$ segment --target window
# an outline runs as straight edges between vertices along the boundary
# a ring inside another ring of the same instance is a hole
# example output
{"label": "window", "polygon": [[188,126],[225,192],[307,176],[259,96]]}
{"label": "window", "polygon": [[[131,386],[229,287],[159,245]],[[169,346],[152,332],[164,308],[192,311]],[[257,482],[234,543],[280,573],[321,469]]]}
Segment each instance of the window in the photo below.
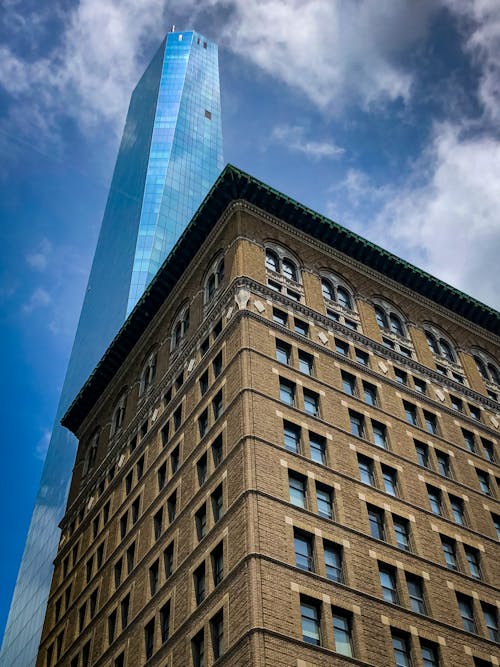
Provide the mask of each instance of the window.
{"label": "window", "polygon": [[376,406],[377,404],[377,390],[376,386],[364,381],[363,380],[364,401],[369,405]]}
{"label": "window", "polygon": [[396,604],[398,603],[398,596],[396,584],[396,574],[394,568],[384,565],[379,565],[379,576],[383,598],[388,602]]}
{"label": "window", "polygon": [[287,327],[288,325],[288,315],[287,313],[276,308],[273,308],[273,321],[278,324],[282,326]]}
{"label": "window", "polygon": [[303,392],[304,402],[304,410],[309,414],[316,417],[319,417],[319,394],[310,390],[304,388]]}
{"label": "window", "polygon": [[155,595],[158,589],[159,577],[159,560],[157,560],[149,567],[149,574],[150,592],[151,596]]}
{"label": "window", "polygon": [[219,352],[214,358],[212,365],[214,376],[214,378],[217,378],[220,374],[222,370],[222,352]]}
{"label": "window", "polygon": [[164,564],[165,576],[168,579],[172,574],[174,569],[173,565],[174,553],[174,544],[172,541],[167,547],[164,552],[163,556],[164,560]]}
{"label": "window", "polygon": [[336,338],[334,339],[335,343],[335,348],[337,353],[342,355],[344,356],[348,356],[349,354],[349,347],[348,343],[342,340]]}
{"label": "window", "polygon": [[451,570],[458,570],[456,555],[456,545],[455,541],[445,536],[441,536],[441,541],[443,553],[447,568]]}
{"label": "window", "polygon": [[170,457],[172,474],[175,474],[179,466],[179,446],[176,446],[172,451]]}
{"label": "window", "polygon": [[113,641],[114,641],[116,629],[116,628],[117,613],[115,609],[108,617],[108,641],[110,645]]}
{"label": "window", "polygon": [[153,518],[153,527],[154,537],[156,541],[160,538],[163,528],[163,508],[160,508],[156,513]]}
{"label": "window", "polygon": [[357,396],[356,377],[348,373],[344,371],[341,372],[343,391],[352,396]]}
{"label": "window", "polygon": [[473,610],[473,605],[472,598],[461,594],[457,593],[457,600],[462,621],[464,629],[465,630],[472,633],[477,633]]}
{"label": "window", "polygon": [[169,523],[171,523],[174,521],[176,514],[177,498],[177,494],[175,490],[170,496],[167,501],[167,508]]}
{"label": "window", "polygon": [[320,608],[318,604],[305,598],[301,598],[300,608],[302,627],[302,637],[303,641],[314,645],[320,645],[321,641],[320,634]]}
{"label": "window", "polygon": [[294,531],[294,539],[295,561],[296,567],[308,571],[314,571],[313,554],[313,541],[311,535],[298,531]]}
{"label": "window", "polygon": [[120,604],[122,630],[126,628],[128,624],[129,617],[130,601],[130,594],[127,594],[122,600]]}
{"label": "window", "polygon": [[161,640],[162,644],[168,641],[170,633],[170,600],[160,609],[160,628]]}
{"label": "window", "polygon": [[418,464],[423,467],[429,468],[429,450],[428,446],[424,443],[415,440],[414,442],[417,459]]}
{"label": "window", "polygon": [[491,513],[491,517],[493,522],[496,533],[497,539],[500,540],[500,516],[493,513]]}
{"label": "window", "polygon": [[[214,297],[224,278],[224,273],[225,269],[224,264],[224,258],[218,257],[210,268],[207,276],[205,280],[205,304],[208,304]],[[210,114],[210,116],[206,116],[211,118],[211,113],[205,110],[205,115]]]}
{"label": "window", "polygon": [[204,667],[204,631],[200,630],[195,636],[192,640],[193,667]]}
{"label": "window", "polygon": [[372,421],[372,427],[374,439],[374,444],[379,447],[387,449],[388,444],[387,441],[387,430],[385,425],[378,422]]}
{"label": "window", "polygon": [[223,449],[222,436],[220,433],[214,440],[211,446],[212,456],[214,468],[218,467],[222,461],[223,455]]}
{"label": "window", "polygon": [[423,667],[439,667],[439,653],[437,645],[427,641],[420,640],[420,644]]}
{"label": "window", "polygon": [[312,460],[318,463],[325,465],[326,463],[326,440],[325,438],[310,431],[309,436],[310,456]]}
{"label": "window", "polygon": [[138,496],[134,501],[132,504],[131,508],[132,524],[134,525],[137,521],[139,517],[140,505],[140,496]]}
{"label": "window", "polygon": [[436,451],[436,456],[438,467],[439,474],[447,478],[452,478],[451,472],[450,459],[449,455],[445,453],[438,450],[434,450]]}
{"label": "window", "polygon": [[301,431],[300,427],[288,421],[284,421],[284,445],[286,450],[296,453],[300,453]]}
{"label": "window", "polygon": [[301,350],[298,351],[299,363],[299,370],[303,373],[309,375],[313,375],[313,371],[314,357],[311,355]]}
{"label": "window", "polygon": [[394,469],[384,465],[382,465],[382,472],[384,483],[384,488],[387,493],[393,496],[397,496],[397,471]]}
{"label": "window", "polygon": [[216,660],[223,655],[224,649],[224,635],[223,612],[221,609],[210,621],[210,628],[212,640],[213,658]]}
{"label": "window", "polygon": [[406,551],[410,551],[410,529],[408,520],[397,516],[393,516],[393,523],[395,534],[396,540],[396,544],[399,549]]}
{"label": "window", "polygon": [[455,354],[450,343],[438,334],[427,330],[425,330],[426,337],[430,350],[436,355],[452,363],[455,363]]}
{"label": "window", "polygon": [[205,394],[208,389],[209,385],[208,369],[200,376],[199,380],[200,392],[202,396]]}
{"label": "window", "polygon": [[464,549],[471,577],[478,579],[478,580],[482,578],[481,573],[480,563],[479,556],[479,552],[474,548],[464,544]]}
{"label": "window", "polygon": [[198,541],[202,540],[206,534],[207,526],[207,520],[206,505],[204,504],[200,508],[195,515],[195,521],[196,533]]}
{"label": "window", "polygon": [[452,407],[455,411],[462,413],[463,411],[463,403],[461,399],[455,396],[451,395],[450,394],[450,399]]}
{"label": "window", "polygon": [[205,596],[205,564],[203,563],[193,572],[194,587],[196,604],[198,605],[204,600]]}
{"label": "window", "polygon": [[472,453],[476,453],[475,437],[473,433],[464,429],[462,429],[462,433],[464,438],[466,449]]}
{"label": "window", "polygon": [[182,420],[182,404],[177,407],[174,413],[173,418],[174,429],[177,430],[180,428]]}
{"label": "window", "polygon": [[369,365],[369,354],[357,348],[355,348],[355,358],[358,363],[362,365],[367,366]]}
{"label": "window", "polygon": [[222,390],[220,390],[213,399],[212,404],[214,420],[215,421],[221,417],[223,410],[223,401]]}
{"label": "window", "polygon": [[[114,663],[114,667],[124,667],[125,663],[125,656],[124,652],[122,652],[115,658]],[[77,667],[77,662],[75,666],[76,667]]]}
{"label": "window", "polygon": [[316,484],[316,495],[318,511],[319,515],[326,518],[331,519],[333,518],[333,492],[331,488],[318,482]]}
{"label": "window", "polygon": [[147,661],[152,657],[154,649],[154,641],[155,621],[153,617],[146,625],[144,629],[145,651]]}
{"label": "window", "polygon": [[196,465],[197,471],[197,475],[199,486],[205,484],[207,477],[207,455],[206,453],[201,456]]}
{"label": "window", "polygon": [[161,432],[161,439],[162,445],[164,448],[167,444],[169,439],[169,429],[170,423],[168,422],[162,427]]}
{"label": "window", "polygon": [[289,484],[290,502],[297,507],[306,508],[306,483],[305,479],[301,476],[296,475],[289,473]]}
{"label": "window", "polygon": [[198,426],[200,438],[204,437],[208,430],[208,411],[206,408],[201,414],[199,418],[198,419]]}
{"label": "window", "polygon": [[79,630],[81,633],[85,625],[86,611],[87,602],[86,601],[80,606],[78,614],[79,621],[78,628],[79,626]]}
{"label": "window", "polygon": [[276,341],[276,358],[278,362],[283,363],[289,365],[291,358],[291,345],[278,339]]}
{"label": "window", "polygon": [[336,608],[332,608],[332,614],[333,630],[335,645],[335,651],[342,655],[352,657],[353,653],[352,638],[352,616],[343,610]]}
{"label": "window", "polygon": [[157,354],[155,350],[155,352],[151,353],[146,361],[141,374],[139,394],[141,396],[150,389],[154,381],[156,373]]}
{"label": "window", "polygon": [[426,607],[424,597],[424,590],[423,581],[420,577],[407,573],[406,576],[407,585],[410,602],[410,606],[413,611],[422,614],[426,614]]}
{"label": "window", "polygon": [[481,413],[480,408],[477,407],[470,404],[468,404],[469,411],[471,418],[477,421],[481,421]]}
{"label": "window", "polygon": [[486,459],[491,462],[495,462],[496,460],[494,446],[493,442],[485,438],[481,438],[481,440],[485,454]]}
{"label": "window", "polygon": [[360,479],[362,482],[371,486],[374,486],[374,469],[372,460],[362,455],[358,455],[358,464]]}
{"label": "window", "polygon": [[[486,382],[490,382],[500,386],[500,373],[496,365],[486,357],[486,355],[482,353],[476,353],[474,357],[479,373]],[[478,355],[481,354],[481,357]]]}
{"label": "window", "polygon": [[284,403],[291,406],[295,406],[295,399],[296,387],[294,383],[290,381],[280,377],[280,400]]}
{"label": "window", "polygon": [[134,566],[135,556],[135,542],[128,547],[126,554],[127,566],[127,573],[130,574]]}
{"label": "window", "polygon": [[426,382],[416,378],[413,378],[415,391],[422,394],[426,394],[427,390],[427,386]]}
{"label": "window", "polygon": [[373,506],[368,506],[368,515],[371,537],[381,540],[385,540],[384,513],[384,511],[380,509]]}
{"label": "window", "polygon": [[360,438],[364,438],[364,416],[358,413],[349,410],[349,414],[351,430],[352,435]]}
{"label": "window", "polygon": [[294,331],[298,334],[307,337],[309,334],[309,324],[295,317],[294,320]]}
{"label": "window", "polygon": [[394,368],[395,377],[397,382],[403,385],[407,385],[408,383],[408,374],[404,371],[398,368]]}
{"label": "window", "polygon": [[126,407],[127,397],[126,393],[123,393],[119,399],[113,413],[111,429],[111,433],[112,435],[118,432],[121,428],[124,420]]}
{"label": "window", "polygon": [[489,474],[482,470],[476,468],[476,472],[478,479],[480,488],[482,493],[489,496],[492,496],[492,492],[491,490]]}
{"label": "window", "polygon": [[324,541],[324,552],[326,576],[329,580],[337,582],[343,582],[342,555],[342,548],[335,544]]}
{"label": "window", "polygon": [[406,420],[409,424],[414,426],[418,426],[417,413],[416,406],[405,401],[403,403],[405,412]]}
{"label": "window", "polygon": [[485,603],[481,603],[484,619],[487,630],[488,638],[492,641],[499,642],[500,639],[498,629],[498,616],[496,608],[492,605]]}
{"label": "window", "polygon": [[452,511],[452,515],[455,522],[459,525],[465,525],[465,513],[463,500],[457,497],[450,495],[450,502]]}
{"label": "window", "polygon": [[223,494],[222,483],[214,491],[211,496],[211,501],[213,517],[214,523],[216,523],[222,518],[223,514]]}
{"label": "window", "polygon": [[426,429],[428,433],[433,434],[437,434],[438,432],[437,423],[437,419],[436,415],[425,410],[423,412],[425,424]]}
{"label": "window", "polygon": [[187,305],[180,313],[177,318],[172,329],[171,340],[171,351],[178,349],[187,333],[189,328],[190,314],[189,308]]}
{"label": "window", "polygon": [[222,580],[224,575],[223,556],[223,543],[221,542],[215,548],[211,553],[211,558],[213,579],[213,583],[215,588]]}
{"label": "window", "polygon": [[438,516],[442,516],[442,506],[441,491],[435,487],[427,486],[427,489],[431,511]]}
{"label": "window", "polygon": [[392,643],[395,663],[396,667],[411,667],[411,658],[410,645],[407,636],[393,631],[392,633]]}

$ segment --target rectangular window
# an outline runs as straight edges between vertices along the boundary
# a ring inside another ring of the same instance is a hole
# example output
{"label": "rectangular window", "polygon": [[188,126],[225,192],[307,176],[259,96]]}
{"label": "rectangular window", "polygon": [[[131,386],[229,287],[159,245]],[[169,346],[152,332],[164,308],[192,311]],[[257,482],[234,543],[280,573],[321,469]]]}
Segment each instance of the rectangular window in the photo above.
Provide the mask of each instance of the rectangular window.
{"label": "rectangular window", "polygon": [[161,640],[162,644],[168,641],[170,633],[170,612],[171,614],[170,605],[170,600],[160,609],[160,626]]}
{"label": "rectangular window", "polygon": [[207,526],[207,519],[206,506],[204,503],[200,508],[195,515],[195,521],[196,533],[198,541],[202,540],[206,534]]}
{"label": "rectangular window", "polygon": [[396,544],[399,549],[406,551],[410,551],[410,529],[409,520],[393,515],[393,523],[395,534],[396,540]]}
{"label": "rectangular window", "polygon": [[462,432],[466,449],[471,453],[475,453],[476,451],[475,441],[475,437],[473,433],[467,430],[463,429],[462,428]]}
{"label": "rectangular window", "polygon": [[337,582],[343,582],[342,555],[342,547],[339,546],[330,542],[324,541],[324,552],[326,575],[329,580]]}
{"label": "rectangular window", "polygon": [[295,402],[296,388],[295,383],[292,382],[283,378],[280,378],[280,400],[284,403],[291,406],[295,406]]}
{"label": "rectangular window", "polygon": [[214,491],[211,495],[211,501],[213,517],[214,523],[216,523],[222,518],[223,514],[223,489],[221,483]]}
{"label": "rectangular window", "polygon": [[379,576],[382,593],[382,595],[385,601],[397,604],[398,602],[398,596],[396,584],[396,573],[394,568],[385,565],[379,564]]}
{"label": "rectangular window", "polygon": [[197,473],[197,477],[199,486],[203,486],[205,484],[207,477],[207,455],[205,452],[200,458],[197,462],[196,467]]}
{"label": "rectangular window", "polygon": [[494,446],[493,442],[485,438],[481,437],[481,440],[485,454],[486,459],[491,462],[495,462],[496,460]]}
{"label": "rectangular window", "polygon": [[314,363],[314,357],[311,355],[301,350],[298,351],[299,363],[299,370],[303,373],[309,375],[313,375]]}
{"label": "rectangular window", "polygon": [[374,444],[379,447],[387,449],[388,448],[387,435],[387,429],[385,425],[378,422],[372,421],[372,427],[374,439]]}
{"label": "rectangular window", "polygon": [[177,494],[175,490],[170,496],[167,501],[167,511],[168,515],[169,523],[173,522],[176,516],[177,500]]}
{"label": "rectangular window", "polygon": [[90,658],[90,656],[91,640],[89,640],[84,646],[82,650],[82,667],[88,667]]}
{"label": "rectangular window", "polygon": [[427,489],[431,511],[438,516],[442,516],[442,506],[441,491],[435,487],[427,486]]}
{"label": "rectangular window", "polygon": [[482,470],[476,468],[476,472],[478,479],[480,488],[482,493],[489,496],[492,496],[492,493],[490,483],[489,474]]}
{"label": "rectangular window", "polygon": [[195,636],[192,640],[193,667],[204,667],[205,663],[204,658],[204,631],[200,630]]}
{"label": "rectangular window", "polygon": [[382,338],[383,344],[383,345],[389,348],[394,350],[395,348],[395,344],[392,340],[385,337]]}
{"label": "rectangular window", "polygon": [[276,323],[280,324],[282,326],[287,327],[288,325],[288,317],[287,313],[276,308],[273,308],[273,321]]}
{"label": "rectangular window", "polygon": [[497,538],[500,542],[500,516],[493,513],[491,513],[491,517],[493,522]]}
{"label": "rectangular window", "polygon": [[223,555],[223,544],[221,541],[215,548],[211,553],[211,558],[213,582],[215,588],[222,580],[224,576]]}
{"label": "rectangular window", "polygon": [[480,580],[481,578],[481,572],[479,554],[478,550],[474,548],[464,544],[464,549],[471,577]]}
{"label": "rectangular window", "polygon": [[290,502],[297,507],[306,508],[306,481],[304,477],[297,475],[289,473],[289,484]]}
{"label": "rectangular window", "polygon": [[407,385],[408,383],[408,376],[406,372],[400,369],[396,368],[394,368],[395,378],[397,382],[403,385]]}
{"label": "rectangular window", "polygon": [[164,487],[166,482],[167,472],[167,468],[166,463],[163,463],[158,469],[157,474],[158,486],[158,490],[161,491]]}
{"label": "rectangular window", "polygon": [[441,541],[443,553],[447,568],[451,570],[458,570],[456,555],[456,545],[455,541],[445,536],[441,536]]}
{"label": "rectangular window", "polygon": [[418,426],[417,414],[417,410],[415,405],[414,405],[405,401],[403,403],[404,407],[406,420],[409,424],[414,426]]}
{"label": "rectangular window", "polygon": [[463,624],[464,630],[473,633],[477,633],[476,626],[474,616],[473,607],[473,603],[472,598],[461,594],[457,593],[457,600]]}
{"label": "rectangular window", "polygon": [[208,370],[207,370],[200,376],[199,381],[199,383],[201,396],[202,396],[207,392],[209,385],[209,381]]}
{"label": "rectangular window", "polygon": [[179,405],[177,409],[175,411],[173,417],[173,422],[174,428],[176,431],[180,428],[182,420],[182,405]]}
{"label": "rectangular window", "polygon": [[465,525],[465,516],[464,503],[462,499],[454,496],[450,496],[450,501],[452,512],[453,518],[456,523],[461,526]]}
{"label": "rectangular window", "polygon": [[126,554],[127,566],[127,574],[130,574],[134,566],[135,558],[135,542],[128,547]]}
{"label": "rectangular window", "polygon": [[410,645],[407,636],[393,631],[392,633],[392,642],[394,658],[396,667],[411,667],[411,660]]}
{"label": "rectangular window", "polygon": [[499,643],[500,638],[498,628],[498,616],[497,609],[492,605],[485,603],[481,603],[485,624],[487,629],[488,637],[491,641]]}
{"label": "rectangular window", "polygon": [[213,334],[214,340],[221,334],[222,330],[222,319],[220,319],[214,324],[213,329]]}
{"label": "rectangular window", "polygon": [[333,519],[333,490],[329,487],[318,482],[316,482],[316,496],[317,500],[318,514],[323,517],[330,519]]}
{"label": "rectangular window", "polygon": [[140,507],[140,496],[138,496],[134,501],[132,504],[131,508],[131,512],[132,524],[134,525],[137,521],[139,517]]}
{"label": "rectangular window", "polygon": [[416,440],[414,440],[415,450],[416,452],[418,465],[423,466],[421,467],[429,468],[429,449],[426,444]]}
{"label": "rectangular window", "polygon": [[313,556],[313,539],[311,535],[295,530],[294,535],[295,563],[296,567],[308,571],[314,571]]}
{"label": "rectangular window", "polygon": [[450,394],[450,399],[452,407],[455,411],[462,413],[463,411],[463,403],[461,399],[457,397]]}
{"label": "rectangular window", "polygon": [[355,358],[358,363],[362,365],[367,366],[369,365],[369,354],[357,348],[355,348]]}
{"label": "rectangular window", "polygon": [[120,519],[120,536],[122,540],[125,536],[127,531],[128,515],[128,511],[126,511],[122,516]]}
{"label": "rectangular window", "polygon": [[321,464],[326,465],[326,440],[324,437],[309,431],[309,438],[310,456],[312,460],[316,462]]}
{"label": "rectangular window", "polygon": [[357,396],[356,380],[355,376],[343,371],[341,372],[343,391],[352,396]]}
{"label": "rectangular window", "polygon": [[291,360],[291,345],[283,341],[276,339],[276,357],[277,361],[284,364],[289,365]]}
{"label": "rectangular window", "polygon": [[301,431],[300,427],[288,421],[284,421],[284,445],[286,450],[296,453],[300,453]]}
{"label": "rectangular window", "polygon": [[200,439],[204,437],[208,430],[208,411],[206,408],[201,414],[199,418],[198,419],[198,425]]}
{"label": "rectangular window", "polygon": [[222,370],[223,363],[222,356],[222,352],[219,352],[214,358],[213,363],[212,361],[212,366],[214,377],[215,380],[220,374]]}
{"label": "rectangular window", "polygon": [[122,630],[126,628],[128,624],[129,617],[130,601],[130,594],[127,594],[122,600],[120,604]]}
{"label": "rectangular window", "polygon": [[377,405],[377,390],[376,386],[364,381],[363,382],[364,400],[368,405],[375,406]]}
{"label": "rectangular window", "polygon": [[205,564],[203,563],[194,571],[193,575],[194,587],[196,604],[198,605],[204,600],[205,596]]}
{"label": "rectangular window", "polygon": [[452,478],[451,472],[450,459],[449,455],[445,453],[438,450],[434,450],[436,451],[436,455],[438,466],[438,470],[441,475],[448,478]]}
{"label": "rectangular window", "polygon": [[163,556],[164,560],[164,566],[166,580],[172,575],[174,567],[173,568],[174,552],[174,544],[172,541],[167,547],[164,552]]}
{"label": "rectangular window", "polygon": [[352,633],[352,616],[343,610],[333,607],[332,608],[332,614],[333,630],[335,645],[335,651],[340,654],[346,656],[351,657],[353,656]]}
{"label": "rectangular window", "polygon": [[140,458],[137,462],[136,466],[136,470],[137,480],[139,480],[142,478],[144,471],[144,455],[140,457]]}
{"label": "rectangular window", "polygon": [[381,540],[385,540],[384,515],[384,511],[378,508],[368,505],[368,516],[371,536],[377,539]]}
{"label": "rectangular window", "polygon": [[214,468],[218,467],[222,461],[223,455],[223,449],[222,434],[219,434],[214,440],[211,446],[212,457]]}
{"label": "rectangular window", "polygon": [[362,482],[371,486],[374,486],[374,468],[372,460],[362,455],[358,454],[358,464],[360,479]]}
{"label": "rectangular window", "polygon": [[427,385],[425,381],[415,378],[413,378],[415,390],[416,391],[421,394],[426,394],[427,389]]}
{"label": "rectangular window", "polygon": [[[125,655],[123,652],[117,656],[114,661],[114,667],[124,667],[125,663]],[[71,667],[78,667],[78,663],[74,663],[76,664],[75,665]]]}
{"label": "rectangular window", "polygon": [[160,508],[153,518],[154,537],[156,541],[160,538],[163,528],[163,508]]}
{"label": "rectangular window", "polygon": [[421,653],[423,665],[423,667],[439,667],[439,655],[438,646],[430,642],[424,640],[420,640]]}
{"label": "rectangular window", "polygon": [[298,319],[299,318],[294,318],[294,330],[297,334],[308,337],[309,332],[309,325],[308,323]]}
{"label": "rectangular window", "polygon": [[303,392],[304,404],[304,408],[305,412],[315,417],[319,417],[320,413],[319,408],[319,394],[310,390],[304,388]]}
{"label": "rectangular window", "polygon": [[169,428],[170,422],[167,421],[165,425],[162,427],[161,432],[161,438],[162,446],[165,447],[169,440]]}
{"label": "rectangular window", "polygon": [[108,643],[110,644],[114,641],[116,629],[116,625],[117,613],[115,609],[108,617]]}
{"label": "rectangular window", "polygon": [[179,450],[179,446],[177,445],[172,451],[170,457],[171,466],[172,474],[173,475],[175,474],[179,466],[180,455]]}
{"label": "rectangular window", "polygon": [[433,434],[438,434],[437,419],[436,415],[425,410],[423,412],[425,424],[426,429],[428,433]]}
{"label": "rectangular window", "polygon": [[364,438],[364,416],[358,413],[351,411],[349,411],[350,424],[352,436],[353,435],[360,438]]}
{"label": "rectangular window", "polygon": [[481,417],[481,413],[479,408],[470,404],[468,404],[469,411],[471,418],[477,421],[480,421]]}
{"label": "rectangular window", "polygon": [[146,659],[148,660],[152,657],[154,649],[154,639],[155,621],[153,617],[146,625],[144,629],[145,651]]}
{"label": "rectangular window", "polygon": [[342,340],[336,338],[334,339],[335,343],[335,348],[337,353],[342,355],[344,356],[348,356],[349,354],[349,347],[348,343]]}
{"label": "rectangular window", "polygon": [[306,598],[301,598],[300,606],[302,629],[302,637],[304,642],[315,645],[320,645],[321,641],[320,634],[320,609],[319,604]]}
{"label": "rectangular window", "polygon": [[393,496],[398,496],[397,487],[397,470],[394,469],[388,466],[382,465],[382,471],[384,483],[384,488],[387,493]]}
{"label": "rectangular window", "polygon": [[215,421],[221,417],[223,410],[223,399],[222,390],[220,390],[215,396],[212,402],[213,416]]}
{"label": "rectangular window", "polygon": [[79,622],[78,627],[79,625],[79,630],[81,633],[85,626],[86,610],[87,603],[86,601],[80,606],[78,614]]}
{"label": "rectangular window", "polygon": [[150,591],[151,597],[155,595],[158,589],[159,577],[159,560],[157,560],[149,567],[149,577]]}
{"label": "rectangular window", "polygon": [[407,573],[406,576],[407,585],[410,602],[410,606],[413,611],[422,614],[426,614],[426,609],[424,597],[424,590],[423,581],[420,577]]}
{"label": "rectangular window", "polygon": [[224,633],[223,612],[222,610],[211,619],[210,624],[210,630],[211,632],[213,655],[215,661],[224,654]]}

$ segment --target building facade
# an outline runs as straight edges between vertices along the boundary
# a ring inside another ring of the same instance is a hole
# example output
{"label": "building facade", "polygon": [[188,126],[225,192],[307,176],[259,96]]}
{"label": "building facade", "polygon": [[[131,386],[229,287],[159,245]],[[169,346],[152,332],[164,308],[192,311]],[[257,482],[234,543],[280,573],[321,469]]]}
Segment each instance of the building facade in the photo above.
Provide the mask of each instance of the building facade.
{"label": "building facade", "polygon": [[58,424],[60,419],[95,366],[200,204],[223,166],[221,116],[217,46],[195,31],[168,33],[133,92],[74,343],[66,374],[5,632],[0,662],[7,667],[27,667],[35,662],[59,537],[58,525],[64,513],[76,450],[76,439]]}
{"label": "building facade", "polygon": [[198,667],[214,665],[320,667],[334,665],[491,667],[498,664],[500,497],[499,314],[228,165],[215,184],[183,236],[65,416],[62,423],[76,433],[80,442],[54,573],[37,665]]}

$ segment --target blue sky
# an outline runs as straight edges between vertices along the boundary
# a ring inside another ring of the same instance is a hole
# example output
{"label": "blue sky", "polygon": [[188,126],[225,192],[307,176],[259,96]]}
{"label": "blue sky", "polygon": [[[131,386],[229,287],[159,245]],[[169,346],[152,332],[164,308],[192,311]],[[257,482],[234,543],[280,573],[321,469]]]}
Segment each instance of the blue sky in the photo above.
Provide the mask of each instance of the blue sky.
{"label": "blue sky", "polygon": [[220,44],[225,158],[280,190],[362,234],[490,305],[499,307],[500,188],[500,3],[490,0],[178,0],[173,10],[165,0],[72,0],[3,0],[0,21],[0,319],[4,363],[0,397],[3,413],[0,509],[4,541],[0,555],[0,630],[2,634],[96,240],[131,91],[164,34],[174,22],[178,29],[195,28]]}

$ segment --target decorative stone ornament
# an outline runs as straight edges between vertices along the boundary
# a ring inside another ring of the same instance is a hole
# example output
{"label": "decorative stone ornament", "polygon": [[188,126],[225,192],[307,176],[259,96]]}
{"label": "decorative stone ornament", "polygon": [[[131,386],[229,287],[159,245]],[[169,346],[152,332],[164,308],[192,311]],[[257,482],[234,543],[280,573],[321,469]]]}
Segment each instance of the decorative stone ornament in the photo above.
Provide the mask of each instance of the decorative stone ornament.
{"label": "decorative stone ornament", "polygon": [[239,288],[235,295],[235,301],[237,305],[239,310],[246,309],[250,298],[250,291],[243,287]]}

